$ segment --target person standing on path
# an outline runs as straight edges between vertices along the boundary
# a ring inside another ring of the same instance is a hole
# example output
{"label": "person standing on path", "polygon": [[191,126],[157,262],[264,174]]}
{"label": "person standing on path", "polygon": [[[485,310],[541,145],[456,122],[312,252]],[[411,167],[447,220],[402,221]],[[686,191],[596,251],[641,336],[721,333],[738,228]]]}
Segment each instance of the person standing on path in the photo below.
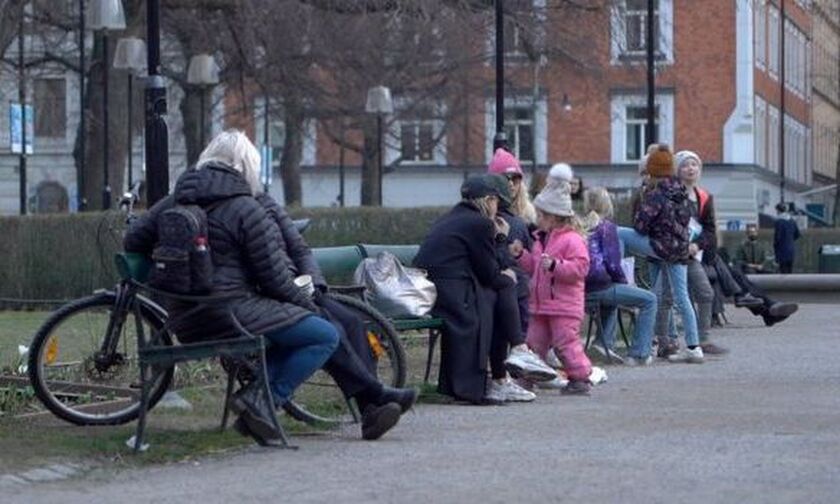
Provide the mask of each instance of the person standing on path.
{"label": "person standing on path", "polygon": [[777,218],[774,225],[774,250],[776,262],[779,264],[779,272],[783,274],[791,274],[795,257],[795,241],[799,239],[800,233],[798,226],[788,211],[788,207],[783,203],[776,204]]}

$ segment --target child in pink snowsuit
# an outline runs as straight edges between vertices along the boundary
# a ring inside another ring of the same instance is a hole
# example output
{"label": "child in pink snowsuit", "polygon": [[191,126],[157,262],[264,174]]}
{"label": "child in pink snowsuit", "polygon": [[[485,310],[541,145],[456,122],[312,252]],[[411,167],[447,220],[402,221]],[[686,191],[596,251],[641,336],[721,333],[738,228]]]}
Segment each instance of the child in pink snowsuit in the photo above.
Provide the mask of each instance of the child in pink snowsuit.
{"label": "child in pink snowsuit", "polygon": [[570,384],[562,392],[573,394],[585,394],[590,390],[589,377],[592,370],[591,363],[585,353],[580,338],[580,330],[584,314],[585,279],[589,268],[589,254],[586,240],[577,228],[571,201],[569,183],[549,178],[548,184],[534,201],[538,214],[538,223],[540,230],[536,233],[533,247],[530,252],[514,245],[510,248],[514,255],[519,254],[519,263],[524,270],[531,275],[529,309],[532,317],[527,336],[527,344],[544,359],[548,351],[553,351],[563,363]]}

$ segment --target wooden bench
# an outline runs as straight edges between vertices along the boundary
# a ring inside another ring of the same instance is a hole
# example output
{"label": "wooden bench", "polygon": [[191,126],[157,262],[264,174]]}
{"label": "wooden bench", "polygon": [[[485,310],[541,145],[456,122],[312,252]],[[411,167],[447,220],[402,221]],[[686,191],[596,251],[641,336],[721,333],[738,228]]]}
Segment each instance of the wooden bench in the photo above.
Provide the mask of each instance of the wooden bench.
{"label": "wooden bench", "polygon": [[[354,246],[313,248],[312,252],[324,275],[329,278],[349,278],[363,259],[375,256],[384,251],[392,253],[405,265],[410,265],[419,250],[419,245],[399,245],[359,244]],[[444,323],[441,318],[426,317],[422,318],[403,318],[390,320],[398,332],[417,331],[427,331],[429,336],[428,343],[428,351],[424,374],[424,383],[428,382],[431,372],[431,368],[435,347],[441,335]],[[359,287],[349,287],[350,290],[359,290]],[[347,291],[347,287],[337,289]]]}

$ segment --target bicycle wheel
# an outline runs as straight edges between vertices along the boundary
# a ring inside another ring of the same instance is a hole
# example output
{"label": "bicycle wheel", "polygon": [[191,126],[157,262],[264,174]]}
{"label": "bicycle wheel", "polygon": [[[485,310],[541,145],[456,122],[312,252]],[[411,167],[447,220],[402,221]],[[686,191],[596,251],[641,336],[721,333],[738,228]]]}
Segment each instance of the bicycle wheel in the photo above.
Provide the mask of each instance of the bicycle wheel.
{"label": "bicycle wheel", "polygon": [[[114,292],[104,292],[74,301],[60,308],[49,317],[35,334],[29,353],[28,371],[36,396],[55,415],[75,425],[116,425],[126,423],[138,418],[140,405],[139,368],[137,357],[137,335],[139,324],[143,324],[143,330],[146,335],[163,326],[165,315],[156,312],[141,299],[141,320],[132,312],[126,313],[124,322],[115,331],[115,350],[103,353],[102,349],[117,298]],[[172,380],[174,367],[158,370],[158,378],[150,390],[150,408],[156,404],[168,388]],[[171,344],[171,336],[164,332],[161,336],[165,344]]]}
{"label": "bicycle wheel", "polygon": [[[382,384],[395,387],[404,387],[406,379],[406,357],[396,331],[388,319],[374,308],[361,300],[345,295],[329,293],[328,297],[338,302],[356,314],[366,324],[368,341],[376,363],[375,373]],[[293,399],[284,405],[285,411],[295,419],[315,426],[327,426],[358,421],[358,414],[352,410],[332,377],[321,369],[296,390]]]}

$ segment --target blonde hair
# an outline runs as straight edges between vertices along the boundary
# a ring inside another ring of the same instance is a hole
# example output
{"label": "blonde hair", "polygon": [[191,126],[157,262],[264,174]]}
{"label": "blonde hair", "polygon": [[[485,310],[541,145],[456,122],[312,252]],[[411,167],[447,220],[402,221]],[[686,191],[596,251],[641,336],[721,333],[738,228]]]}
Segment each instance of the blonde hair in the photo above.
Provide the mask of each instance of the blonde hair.
{"label": "blonde hair", "polygon": [[477,198],[467,198],[462,201],[468,202],[476,207],[483,216],[488,218],[488,219],[492,218],[488,203],[488,199],[495,196],[488,195],[483,197]]}
{"label": "blonde hair", "polygon": [[602,218],[612,218],[614,210],[611,194],[603,187],[594,187],[585,191],[584,196],[585,199],[584,206],[587,212],[593,211]]}
{"label": "blonde hair", "polygon": [[513,214],[523,219],[530,224],[536,223],[537,217],[536,210],[531,201],[524,178],[517,194],[511,203],[510,208]]}
{"label": "blonde hair", "polygon": [[568,216],[561,216],[540,210],[537,210],[541,213],[552,218],[555,224],[554,228],[569,227],[580,235],[585,239],[588,237],[588,232],[585,226],[585,224],[580,217],[576,215]]}
{"label": "blonde hair", "polygon": [[260,176],[261,172],[261,157],[257,149],[243,132],[234,129],[224,131],[211,140],[200,156],[196,164],[196,169],[201,169],[209,163],[220,163],[230,167],[243,175],[251,190],[252,195],[256,196],[263,192]]}

